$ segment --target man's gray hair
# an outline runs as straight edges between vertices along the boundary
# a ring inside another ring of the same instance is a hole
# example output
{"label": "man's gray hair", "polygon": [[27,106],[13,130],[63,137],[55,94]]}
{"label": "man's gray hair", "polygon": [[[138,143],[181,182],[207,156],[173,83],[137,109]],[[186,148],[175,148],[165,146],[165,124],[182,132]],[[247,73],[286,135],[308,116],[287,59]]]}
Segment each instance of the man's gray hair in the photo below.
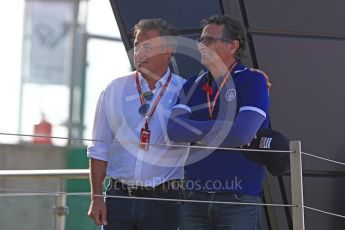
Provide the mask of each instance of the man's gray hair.
{"label": "man's gray hair", "polygon": [[176,46],[176,39],[175,37],[179,35],[178,31],[172,26],[168,24],[165,20],[159,18],[157,19],[142,19],[134,26],[133,31],[133,37],[135,38],[136,34],[140,31],[145,32],[151,30],[157,31],[159,34],[165,38],[166,44],[164,44],[168,47],[172,47],[175,48]]}

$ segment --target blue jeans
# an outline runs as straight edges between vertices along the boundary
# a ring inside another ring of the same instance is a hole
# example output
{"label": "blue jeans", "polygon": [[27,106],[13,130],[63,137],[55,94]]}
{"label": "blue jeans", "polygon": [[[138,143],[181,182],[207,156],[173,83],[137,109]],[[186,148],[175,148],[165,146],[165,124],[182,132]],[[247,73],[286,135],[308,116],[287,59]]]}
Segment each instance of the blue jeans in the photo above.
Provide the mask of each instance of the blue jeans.
{"label": "blue jeans", "polygon": [[[260,227],[261,206],[247,205],[219,204],[205,203],[199,203],[183,202],[180,206],[180,230],[214,230],[218,229],[227,230],[259,230]],[[250,195],[226,193],[213,193],[193,191],[185,191],[185,198],[191,200],[219,201],[226,202],[242,202],[255,203],[259,202],[259,197]]]}
{"label": "blue jeans", "polygon": [[[126,199],[106,197],[107,217],[108,226],[103,226],[103,230],[166,230],[164,229],[175,230],[178,228],[178,211],[179,203],[170,201],[144,200]],[[176,190],[171,190],[165,193],[160,193],[150,196],[155,197],[171,199],[180,199],[180,191]],[[107,195],[120,196],[129,196],[126,191],[108,187],[107,191]]]}

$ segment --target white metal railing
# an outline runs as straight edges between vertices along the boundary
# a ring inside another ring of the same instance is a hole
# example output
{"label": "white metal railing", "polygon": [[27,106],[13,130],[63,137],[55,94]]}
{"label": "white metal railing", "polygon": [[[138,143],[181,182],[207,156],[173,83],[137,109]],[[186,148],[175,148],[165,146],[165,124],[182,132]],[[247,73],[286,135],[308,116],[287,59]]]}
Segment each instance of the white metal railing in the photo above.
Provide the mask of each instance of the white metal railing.
{"label": "white metal railing", "polygon": [[[307,154],[301,151],[301,141],[290,141],[290,150],[284,152],[290,153],[291,177],[291,184],[292,204],[267,204],[237,203],[243,205],[252,205],[292,207],[292,212],[293,230],[305,230],[304,215],[304,209],[310,209],[325,214],[345,218],[345,216],[328,212],[310,207],[304,205],[303,194],[302,156],[305,155],[319,158],[323,160],[344,165],[344,163],[328,159],[322,158],[309,154]],[[60,178],[59,192],[50,192],[48,193],[56,196],[54,211],[55,209],[54,228],[56,230],[65,230],[65,217],[67,212],[66,201],[67,195],[82,196],[90,196],[90,193],[68,193],[64,192],[64,179],[84,179],[89,177],[89,169],[57,169],[55,170],[0,170],[0,179],[9,178],[55,178]],[[213,201],[182,200],[176,199],[146,198],[148,197],[129,197],[107,196],[122,199],[145,199],[149,200],[151,199],[167,201],[201,202],[211,202],[218,203]],[[42,192],[38,193],[30,193],[26,192],[19,195],[34,195],[32,194],[42,195]],[[0,196],[11,196],[11,193],[0,193]],[[233,204],[237,202],[220,202],[226,204]],[[0,192],[5,190],[0,188]],[[236,149],[242,151],[244,149]],[[271,150],[272,152],[276,152],[275,150]],[[12,193],[13,197],[16,194]],[[10,188],[6,191],[9,192]],[[232,151],[235,148],[231,148]]]}
{"label": "white metal railing", "polygon": [[47,177],[51,178],[52,177],[64,179],[83,179],[88,178],[89,174],[89,169],[55,169],[53,170],[0,170],[0,178],[2,177],[11,178],[15,178],[36,177]]}
{"label": "white metal railing", "polygon": [[[85,179],[89,177],[89,169],[56,169],[54,170],[0,170],[0,179],[7,178],[56,178],[60,179],[59,188],[58,192],[54,194],[56,196],[54,210],[54,230],[65,230],[65,223],[66,215],[68,212],[68,207],[66,207],[66,200],[67,196],[65,192],[64,183],[64,179]],[[9,188],[8,192],[12,191]]]}
{"label": "white metal railing", "polygon": [[[89,169],[57,169],[55,170],[0,170],[0,179],[9,178],[55,178],[60,179],[59,188],[59,192],[37,192],[13,193],[9,193],[11,189],[0,188],[0,196],[21,196],[46,195],[48,194],[56,196],[55,204],[54,211],[55,209],[54,228],[56,230],[64,230],[65,226],[65,217],[67,212],[66,201],[66,196],[91,196],[91,193],[68,193],[64,192],[64,179],[84,179],[89,177]],[[303,194],[302,155],[345,166],[344,162],[333,160],[307,153],[301,151],[301,141],[290,141],[290,151],[285,151],[269,150],[271,152],[284,152],[288,155],[290,152],[291,183],[292,204],[271,204],[267,203],[263,204],[237,203],[240,205],[254,205],[269,206],[292,207],[293,230],[305,230],[304,215],[304,209],[307,209],[324,214],[333,216],[345,219],[345,215],[342,215],[318,209],[304,205]],[[203,146],[166,145],[165,146],[185,148],[186,147],[192,148],[209,149],[235,150],[242,151],[253,151],[260,152],[264,151],[268,152],[268,150],[241,149],[235,148],[222,148]],[[165,199],[141,197],[127,197],[107,196],[122,199],[144,199],[148,200],[153,199],[167,201],[202,202],[210,203],[210,201],[185,200],[173,199]],[[32,136],[34,135],[16,134],[0,133],[0,135],[9,135]],[[130,142],[122,143],[123,144],[140,144],[136,142]],[[68,139],[63,137],[51,137],[49,138]],[[236,202],[220,202],[226,204],[232,204]],[[94,140],[89,141],[93,141],[109,142],[110,141]],[[1,191],[7,191],[7,193],[1,193]],[[212,203],[220,203],[212,201]],[[158,144],[151,144],[156,145],[161,146]]]}
{"label": "white metal railing", "polygon": [[[63,230],[65,227],[65,217],[67,212],[66,201],[66,193],[64,193],[64,179],[76,179],[87,178],[89,175],[89,169],[63,169],[61,170],[0,170],[0,179],[4,178],[43,177],[55,177],[60,178],[59,193],[55,194],[56,198],[54,212],[55,216],[54,221],[54,230]],[[292,206],[291,204],[293,215],[293,230],[304,230],[304,214],[303,191],[302,173],[301,152],[301,143],[298,141],[292,141],[290,144],[290,156],[292,188],[291,190],[292,194]],[[282,204],[263,204],[261,205],[273,206],[271,205],[280,206],[287,206]],[[131,199],[143,199],[141,198],[131,197]],[[252,205],[248,203],[243,205]],[[199,200],[194,202],[200,202]]]}
{"label": "white metal railing", "polygon": [[291,141],[290,144],[290,151],[291,149],[290,158],[291,183],[292,204],[297,205],[292,208],[292,212],[293,230],[305,230],[304,217],[304,211],[303,188],[303,183],[302,166],[301,141]]}

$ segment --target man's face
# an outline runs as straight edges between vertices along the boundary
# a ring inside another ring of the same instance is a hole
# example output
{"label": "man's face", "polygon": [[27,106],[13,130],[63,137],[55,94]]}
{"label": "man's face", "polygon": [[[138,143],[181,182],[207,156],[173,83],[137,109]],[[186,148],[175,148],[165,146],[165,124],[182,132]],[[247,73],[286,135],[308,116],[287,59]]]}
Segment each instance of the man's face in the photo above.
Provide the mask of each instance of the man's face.
{"label": "man's face", "polygon": [[207,67],[216,63],[223,62],[232,54],[228,51],[231,49],[231,42],[223,37],[223,31],[224,25],[210,24],[204,28],[198,43],[198,48],[201,54],[202,60],[201,58],[201,63]]}
{"label": "man's face", "polygon": [[139,30],[136,34],[134,44],[134,64],[137,70],[143,73],[150,75],[158,73],[167,69],[170,56],[170,54],[164,46],[164,38],[161,37],[158,31],[154,30],[143,31]]}

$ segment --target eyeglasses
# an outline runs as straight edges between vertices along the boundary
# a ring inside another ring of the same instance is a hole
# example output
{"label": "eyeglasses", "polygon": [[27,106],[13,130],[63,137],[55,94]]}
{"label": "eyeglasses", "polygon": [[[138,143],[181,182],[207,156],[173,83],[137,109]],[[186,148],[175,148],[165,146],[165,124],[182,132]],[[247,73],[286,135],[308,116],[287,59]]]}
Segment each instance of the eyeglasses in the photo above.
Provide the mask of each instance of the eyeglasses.
{"label": "eyeglasses", "polygon": [[205,45],[211,45],[217,42],[218,41],[226,42],[228,43],[232,41],[229,39],[220,38],[206,37],[201,37],[197,39],[198,44],[199,43],[203,43]]}
{"label": "eyeglasses", "polygon": [[142,92],[142,96],[143,96],[145,100],[145,104],[141,105],[139,109],[139,114],[143,115],[144,116],[146,115],[148,111],[150,106],[147,102],[151,100],[152,100],[153,96],[153,95],[152,91],[147,91],[143,93]]}

